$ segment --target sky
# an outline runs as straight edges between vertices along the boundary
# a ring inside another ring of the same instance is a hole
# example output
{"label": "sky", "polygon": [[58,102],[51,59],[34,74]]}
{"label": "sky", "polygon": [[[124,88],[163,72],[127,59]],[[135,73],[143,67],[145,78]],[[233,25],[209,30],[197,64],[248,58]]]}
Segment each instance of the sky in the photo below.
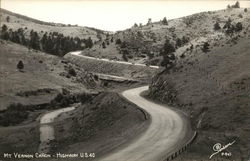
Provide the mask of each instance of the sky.
{"label": "sky", "polygon": [[[177,18],[203,11],[211,11],[225,9],[228,4],[233,4],[237,1],[223,0],[202,0],[204,1],[196,0],[148,0],[1,0],[1,8],[2,8],[37,19],[44,21],[68,24],[92,27],[109,31],[114,31],[123,30],[131,27],[135,23],[139,24],[140,23],[145,24],[150,17],[153,22],[161,20],[164,16],[168,19]],[[246,7],[250,8],[250,1],[239,1],[242,7]]]}

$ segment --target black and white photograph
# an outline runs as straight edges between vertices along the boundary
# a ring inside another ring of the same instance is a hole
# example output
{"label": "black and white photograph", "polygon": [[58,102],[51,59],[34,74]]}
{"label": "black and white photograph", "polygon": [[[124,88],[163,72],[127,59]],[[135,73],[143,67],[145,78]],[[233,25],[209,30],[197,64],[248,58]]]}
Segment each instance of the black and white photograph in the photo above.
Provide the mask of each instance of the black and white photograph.
{"label": "black and white photograph", "polygon": [[0,0],[0,161],[190,161],[250,161],[250,0],[86,0]]}

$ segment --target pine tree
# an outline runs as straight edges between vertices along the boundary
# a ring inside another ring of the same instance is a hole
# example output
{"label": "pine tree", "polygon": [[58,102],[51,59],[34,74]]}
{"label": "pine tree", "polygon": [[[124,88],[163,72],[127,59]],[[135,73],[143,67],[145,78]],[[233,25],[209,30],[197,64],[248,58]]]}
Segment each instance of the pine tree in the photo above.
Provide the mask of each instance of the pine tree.
{"label": "pine tree", "polygon": [[240,8],[240,4],[238,0],[233,7],[234,8]]}
{"label": "pine tree", "polygon": [[20,71],[21,70],[24,68],[24,65],[22,61],[20,60],[17,65],[17,67]]}
{"label": "pine tree", "polygon": [[36,50],[40,50],[40,45],[38,33],[33,31],[33,29],[30,33],[30,47]]}
{"label": "pine tree", "polygon": [[106,45],[104,41],[102,44],[102,48],[106,48]]}
{"label": "pine tree", "polygon": [[214,25],[214,30],[216,31],[221,29],[220,25],[217,21]]}
{"label": "pine tree", "polygon": [[238,32],[240,32],[243,28],[242,23],[240,22],[238,22],[235,27],[235,31]]}
{"label": "pine tree", "polygon": [[167,38],[163,47],[163,52],[162,50],[161,54],[163,57],[163,62],[162,60],[161,65],[165,67],[167,69],[171,69],[169,68],[173,67],[174,63],[174,61],[176,58],[174,54],[175,50],[175,48],[170,42]]}
{"label": "pine tree", "polygon": [[206,53],[210,51],[209,49],[209,45],[210,46],[208,42],[206,42],[203,44],[202,51]]}
{"label": "pine tree", "polygon": [[164,25],[168,25],[168,22],[165,16],[162,21],[163,26]]}
{"label": "pine tree", "polygon": [[5,24],[2,26],[1,37],[1,38],[5,40],[9,40],[10,36],[8,32],[8,28]]}
{"label": "pine tree", "polygon": [[7,23],[8,22],[10,21],[10,17],[8,15],[6,18]]}

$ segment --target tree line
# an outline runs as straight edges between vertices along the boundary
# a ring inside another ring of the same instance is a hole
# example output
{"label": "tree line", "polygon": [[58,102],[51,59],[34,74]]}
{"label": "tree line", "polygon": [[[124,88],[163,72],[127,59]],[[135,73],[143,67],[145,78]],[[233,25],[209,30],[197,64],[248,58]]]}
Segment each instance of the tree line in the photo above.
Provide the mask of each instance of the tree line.
{"label": "tree line", "polygon": [[80,39],[79,37],[75,37],[65,36],[63,34],[56,32],[47,32],[43,33],[41,30],[42,36],[39,36],[38,32],[31,30],[28,37],[26,33],[25,35],[27,28],[26,29],[20,28],[15,31],[12,30],[14,29],[8,29],[8,27],[4,24],[1,29],[1,39],[12,41],[12,42],[20,44],[36,50],[44,51],[44,52],[59,56],[62,56],[71,51],[80,50],[82,50],[86,48],[92,48],[93,44],[91,37],[87,39]]}

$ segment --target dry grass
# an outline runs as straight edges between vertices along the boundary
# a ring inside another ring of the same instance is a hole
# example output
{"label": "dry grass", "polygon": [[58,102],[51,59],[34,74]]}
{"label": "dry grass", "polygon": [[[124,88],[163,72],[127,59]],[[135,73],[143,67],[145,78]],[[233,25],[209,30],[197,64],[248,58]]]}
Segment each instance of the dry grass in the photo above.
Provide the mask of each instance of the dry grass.
{"label": "dry grass", "polygon": [[[50,25],[50,23],[46,22],[44,22],[27,17],[25,18],[21,15],[10,12],[3,9],[1,9],[1,25],[5,23],[8,27],[9,28],[13,28],[11,29],[16,30],[19,28],[27,28],[26,32],[27,36],[31,30],[37,31],[39,35],[40,34],[47,32],[58,32],[64,34],[64,36],[77,37],[82,38],[86,38],[91,37],[93,41],[99,40],[97,37],[98,30],[91,29],[86,27],[76,26],[61,26],[64,24],[54,24],[55,26]],[[10,18],[9,22],[7,22],[6,17],[9,16]],[[103,35],[102,31],[100,29],[100,35]]]}
{"label": "dry grass", "polygon": [[[211,45],[211,51],[206,54],[199,50],[188,53],[186,58],[179,60],[177,67],[169,73],[167,72],[163,73],[154,79],[151,89],[150,95],[155,98],[172,104],[172,105],[185,111],[191,116],[193,127],[199,129],[198,138],[190,148],[182,157],[186,160],[201,160],[208,160],[209,155],[213,152],[211,147],[218,142],[225,144],[236,139],[237,143],[230,148],[230,152],[234,155],[229,159],[241,160],[242,158],[246,159],[248,157],[248,150],[250,146],[249,141],[249,128],[248,126],[250,122],[249,117],[250,108],[249,104],[250,66],[250,48],[249,46],[250,42],[249,35],[243,34],[235,43],[231,42],[227,45],[228,39],[224,39],[218,42],[221,45],[215,46]],[[227,160],[223,157],[217,157],[218,159]]]}
{"label": "dry grass", "polygon": [[[1,86],[0,95],[0,110],[4,109],[9,105],[13,103],[20,103],[25,105],[32,104],[41,104],[49,102],[64,88],[70,91],[75,92],[89,91],[85,88],[88,88],[90,84],[94,85],[90,75],[82,69],[75,69],[79,75],[77,77],[73,77],[67,78],[66,75],[67,75],[69,66],[73,66],[75,65],[62,63],[62,59],[57,57],[45,54],[41,52],[30,50],[22,46],[12,43],[4,41],[0,41],[0,52],[1,76],[0,82]],[[24,69],[21,71],[18,70],[16,66],[20,59],[24,64]],[[49,88],[50,92],[44,92],[38,92],[44,90]],[[24,95],[25,92],[31,93],[31,95]],[[66,73],[65,77],[62,73]]]}

